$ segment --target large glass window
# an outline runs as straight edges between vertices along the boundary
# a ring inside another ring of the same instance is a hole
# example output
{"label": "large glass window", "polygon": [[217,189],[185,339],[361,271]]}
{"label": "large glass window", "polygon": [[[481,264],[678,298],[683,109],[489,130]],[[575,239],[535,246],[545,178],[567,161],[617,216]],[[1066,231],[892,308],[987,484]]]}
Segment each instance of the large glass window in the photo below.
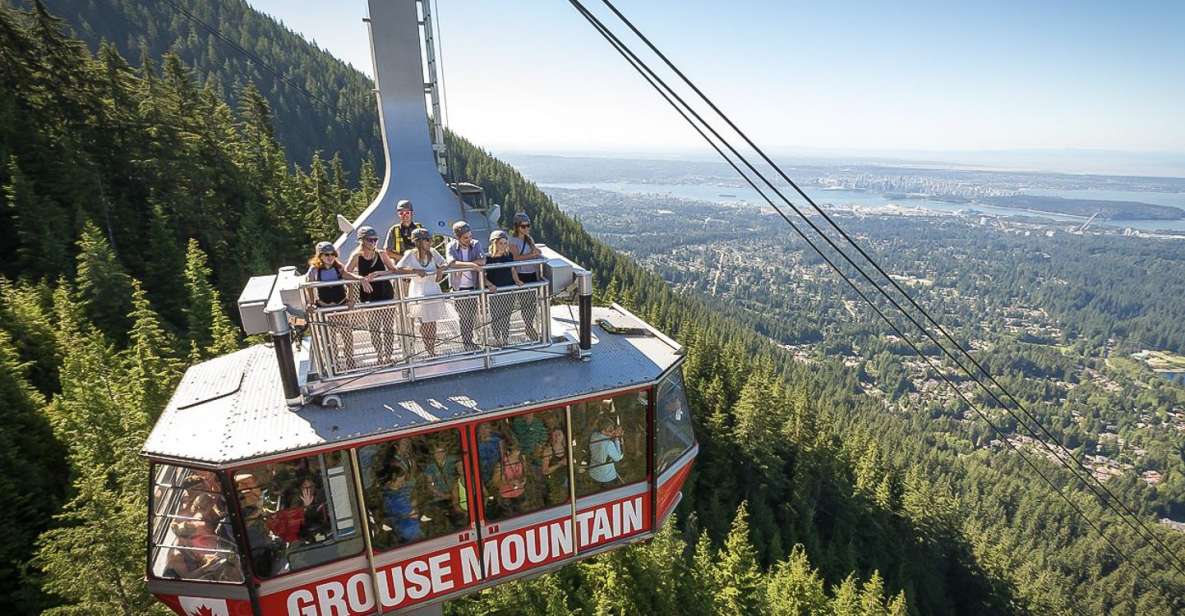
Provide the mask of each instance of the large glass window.
{"label": "large glass window", "polygon": [[153,465],[153,503],[151,571],[156,578],[238,583],[243,581],[242,570],[227,506],[218,477],[214,472],[167,465]]}
{"label": "large glass window", "polygon": [[459,430],[451,429],[430,434],[413,436],[361,448],[359,456],[373,547],[379,551],[460,531],[470,525],[468,494],[465,482],[465,470]]}
{"label": "large glass window", "polygon": [[681,455],[692,447],[695,442],[690,413],[680,370],[676,370],[660,383],[657,392],[655,412],[656,434],[656,472],[660,474],[672,465]]}
{"label": "large glass window", "polygon": [[311,567],[361,552],[364,544],[356,509],[351,467],[348,453],[332,452],[289,461],[262,465],[238,471],[233,477],[241,508],[254,570],[259,577],[268,578]]}
{"label": "large glass window", "polygon": [[577,495],[583,496],[644,480],[646,476],[646,418],[648,399],[646,390],[611,398],[574,405],[572,410],[573,436],[577,461]]}
{"label": "large glass window", "polygon": [[479,425],[477,435],[481,477],[483,487],[485,520],[497,521],[570,502],[570,496],[565,409],[559,408],[490,421]]}

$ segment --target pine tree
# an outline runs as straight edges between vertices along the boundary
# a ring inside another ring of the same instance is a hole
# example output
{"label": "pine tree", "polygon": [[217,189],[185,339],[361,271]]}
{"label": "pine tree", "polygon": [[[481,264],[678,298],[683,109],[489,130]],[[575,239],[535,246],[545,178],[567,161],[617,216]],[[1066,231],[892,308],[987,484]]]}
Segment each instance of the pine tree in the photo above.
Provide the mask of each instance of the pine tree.
{"label": "pine tree", "polygon": [[667,615],[674,616],[688,613],[681,598],[688,593],[684,587],[691,579],[688,570],[690,563],[684,556],[688,546],[677,530],[677,520],[672,517],[659,530],[653,539],[648,543],[630,548],[635,565],[634,570],[637,577],[634,590],[637,595],[634,601],[640,612],[660,616]]}
{"label": "pine tree", "polygon": [[[163,614],[167,612],[147,593],[142,583],[146,518],[145,487],[147,483],[147,467],[137,454],[148,434],[149,418],[143,411],[146,395],[137,382],[126,379],[129,368],[102,335],[96,335],[88,322],[77,321],[63,328],[59,335],[71,351],[63,355],[61,371],[61,391],[48,408],[55,435],[68,447],[74,495],[56,517],[56,527],[41,534],[36,565],[45,573],[44,589],[66,602],[63,606],[49,610],[46,614]],[[68,291],[55,292],[55,310],[60,314],[72,313]]]}
{"label": "pine tree", "polygon": [[12,283],[0,277],[0,328],[7,330],[20,358],[28,362],[28,380],[41,394],[49,394],[58,390],[57,359],[58,351],[54,332],[57,327],[49,312],[47,302],[52,295],[46,282],[32,283]]}
{"label": "pine tree", "polygon": [[91,321],[106,334],[118,339],[127,331],[131,289],[130,280],[103,233],[93,222],[88,221],[84,224],[78,244],[79,253],[77,257],[77,285],[79,296]]}
{"label": "pine tree", "polygon": [[762,579],[757,564],[756,551],[751,544],[747,505],[743,502],[738,509],[730,531],[717,558],[718,562],[713,571],[717,586],[714,601],[717,612],[724,614],[761,614],[765,611],[762,599]]}
{"label": "pine tree", "polygon": [[860,594],[857,589],[857,585],[854,574],[850,574],[839,586],[834,589],[834,593],[831,603],[831,610],[834,616],[861,616]]}
{"label": "pine tree", "polygon": [[8,182],[3,186],[3,194],[7,208],[6,214],[13,219],[16,261],[5,266],[4,271],[29,279],[42,279],[55,277],[68,271],[70,265],[68,252],[62,250],[62,238],[72,236],[69,218],[56,203],[37,194],[33,181],[23,173],[15,156],[10,156],[7,161]]}
{"label": "pine tree", "polygon": [[309,170],[309,174],[303,177],[302,200],[307,206],[305,221],[309,234],[313,237],[328,240],[337,236],[335,219],[336,213],[336,200],[331,183],[319,152],[314,154]]}
{"label": "pine tree", "polygon": [[593,613],[599,616],[639,613],[641,611],[634,600],[638,593],[635,587],[635,580],[628,562],[632,556],[628,550],[619,550],[599,556],[591,560],[580,563],[583,578],[591,588],[591,600]]}
{"label": "pine tree", "polygon": [[826,613],[830,606],[825,592],[823,579],[811,566],[805,551],[802,545],[795,545],[788,559],[775,565],[769,574],[766,590],[766,600],[770,616],[805,616]]}
{"label": "pine tree", "polygon": [[237,329],[223,311],[219,292],[210,283],[211,271],[207,263],[207,258],[196,239],[190,239],[186,253],[185,282],[189,302],[185,310],[188,329],[188,338],[191,349],[191,359],[200,359],[234,351],[240,347]]}
{"label": "pine tree", "polygon": [[146,294],[138,281],[133,280],[133,309],[130,315],[133,323],[129,335],[131,346],[124,352],[129,369],[129,376],[139,389],[140,413],[154,420],[165,407],[180,377],[180,363],[175,359],[176,343],[172,335],[164,330],[157,315],[152,309]]}
{"label": "pine tree", "polygon": [[687,614],[706,615],[715,613],[715,600],[718,590],[717,579],[714,573],[716,565],[716,554],[706,533],[701,533],[697,540],[692,556],[688,582],[685,593],[682,598],[684,607]]}
{"label": "pine tree", "polygon": [[26,563],[33,553],[35,538],[45,529],[50,518],[60,504],[63,489],[59,479],[65,474],[65,460],[42,409],[44,398],[26,380],[28,365],[20,361],[12,340],[4,330],[0,330],[0,501],[5,504],[0,510],[0,527],[5,530],[4,541],[0,542],[0,602],[19,613],[36,613],[40,599],[34,589],[22,587],[21,580]]}
{"label": "pine tree", "polygon": [[860,594],[860,603],[862,616],[889,616],[884,603],[884,583],[878,571],[874,571],[871,577],[863,584]]}

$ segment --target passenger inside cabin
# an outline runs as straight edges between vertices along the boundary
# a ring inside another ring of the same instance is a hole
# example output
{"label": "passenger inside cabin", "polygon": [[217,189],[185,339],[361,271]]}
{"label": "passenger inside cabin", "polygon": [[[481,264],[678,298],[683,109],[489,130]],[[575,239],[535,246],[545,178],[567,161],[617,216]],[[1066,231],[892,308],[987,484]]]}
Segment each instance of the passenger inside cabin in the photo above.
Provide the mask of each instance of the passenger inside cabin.
{"label": "passenger inside cabin", "polygon": [[615,465],[623,460],[622,439],[625,430],[609,415],[604,415],[597,422],[598,429],[590,434],[589,441],[589,459],[588,476],[600,484],[622,484]]}
{"label": "passenger inside cabin", "polygon": [[177,548],[170,551],[165,576],[186,579],[219,579],[229,561],[227,550],[234,550],[229,525],[225,523],[225,506],[220,506],[222,497],[206,492],[186,492],[183,496],[177,519],[171,525]]}
{"label": "passenger inside cabin", "polygon": [[435,501],[449,501],[451,488],[454,480],[455,466],[455,457],[449,454],[446,446],[442,443],[435,443],[432,450],[432,459],[425,465],[424,472],[431,498]]}
{"label": "passenger inside cabin", "polygon": [[497,491],[498,501],[504,517],[509,514],[524,512],[525,508],[522,500],[527,488],[528,469],[521,447],[512,438],[507,444],[506,453],[500,462],[496,466],[492,483]]}
{"label": "passenger inside cabin", "polygon": [[454,520],[458,521],[462,524],[468,523],[469,519],[468,500],[468,492],[465,483],[465,474],[463,461],[459,460],[456,462],[455,471],[456,477],[453,490],[451,494],[454,514]]}
{"label": "passenger inside cabin", "polygon": [[511,429],[517,442],[528,456],[534,460],[539,460],[539,449],[548,440],[548,432],[547,427],[539,418],[539,413],[530,413],[517,416],[510,420]]}
{"label": "passenger inside cabin", "polygon": [[301,539],[307,542],[321,542],[331,533],[328,506],[318,477],[310,474],[301,479],[297,500],[303,511],[304,517],[300,533]]}
{"label": "passenger inside cabin", "polygon": [[562,421],[555,414],[545,417],[544,422],[548,428],[548,435],[547,442],[543,445],[541,453],[542,462],[541,470],[546,488],[546,504],[550,506],[565,502],[569,497],[569,480],[567,464],[567,450],[566,435],[562,425]]}
{"label": "passenger inside cabin", "polygon": [[482,479],[483,483],[489,483],[492,479],[495,467],[503,455],[503,438],[494,428],[492,424],[487,422],[479,425],[478,430],[478,450]]}
{"label": "passenger inside cabin", "polygon": [[399,464],[392,464],[387,471],[387,476],[382,487],[382,495],[385,517],[382,528],[395,533],[397,545],[417,541],[422,535],[420,521],[413,499],[414,483],[408,469]]}

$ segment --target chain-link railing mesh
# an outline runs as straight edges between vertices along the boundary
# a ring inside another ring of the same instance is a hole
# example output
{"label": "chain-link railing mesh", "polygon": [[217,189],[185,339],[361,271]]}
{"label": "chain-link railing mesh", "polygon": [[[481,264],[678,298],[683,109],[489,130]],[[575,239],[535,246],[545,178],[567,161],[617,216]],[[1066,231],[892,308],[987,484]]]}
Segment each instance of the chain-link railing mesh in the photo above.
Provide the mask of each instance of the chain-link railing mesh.
{"label": "chain-link railing mesh", "polygon": [[549,315],[546,285],[523,288],[514,288],[493,293],[477,292],[449,293],[376,305],[356,304],[351,308],[318,308],[310,317],[315,356],[326,376],[333,377],[403,365],[416,365],[445,357],[489,352],[546,342]]}

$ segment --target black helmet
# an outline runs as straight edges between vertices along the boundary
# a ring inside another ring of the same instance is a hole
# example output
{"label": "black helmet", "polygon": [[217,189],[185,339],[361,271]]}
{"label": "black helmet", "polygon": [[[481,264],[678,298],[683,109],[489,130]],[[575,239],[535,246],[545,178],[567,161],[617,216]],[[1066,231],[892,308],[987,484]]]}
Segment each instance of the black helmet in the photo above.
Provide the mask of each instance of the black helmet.
{"label": "black helmet", "polygon": [[379,234],[373,227],[369,226],[363,226],[357,229],[357,236],[358,240],[363,240],[369,238],[378,238]]}
{"label": "black helmet", "polygon": [[412,231],[411,236],[412,241],[417,242],[421,240],[431,240],[431,233],[426,229],[420,227]]}
{"label": "black helmet", "polygon": [[531,220],[526,212],[517,212],[513,217],[513,223],[516,227],[521,224],[530,224]]}

